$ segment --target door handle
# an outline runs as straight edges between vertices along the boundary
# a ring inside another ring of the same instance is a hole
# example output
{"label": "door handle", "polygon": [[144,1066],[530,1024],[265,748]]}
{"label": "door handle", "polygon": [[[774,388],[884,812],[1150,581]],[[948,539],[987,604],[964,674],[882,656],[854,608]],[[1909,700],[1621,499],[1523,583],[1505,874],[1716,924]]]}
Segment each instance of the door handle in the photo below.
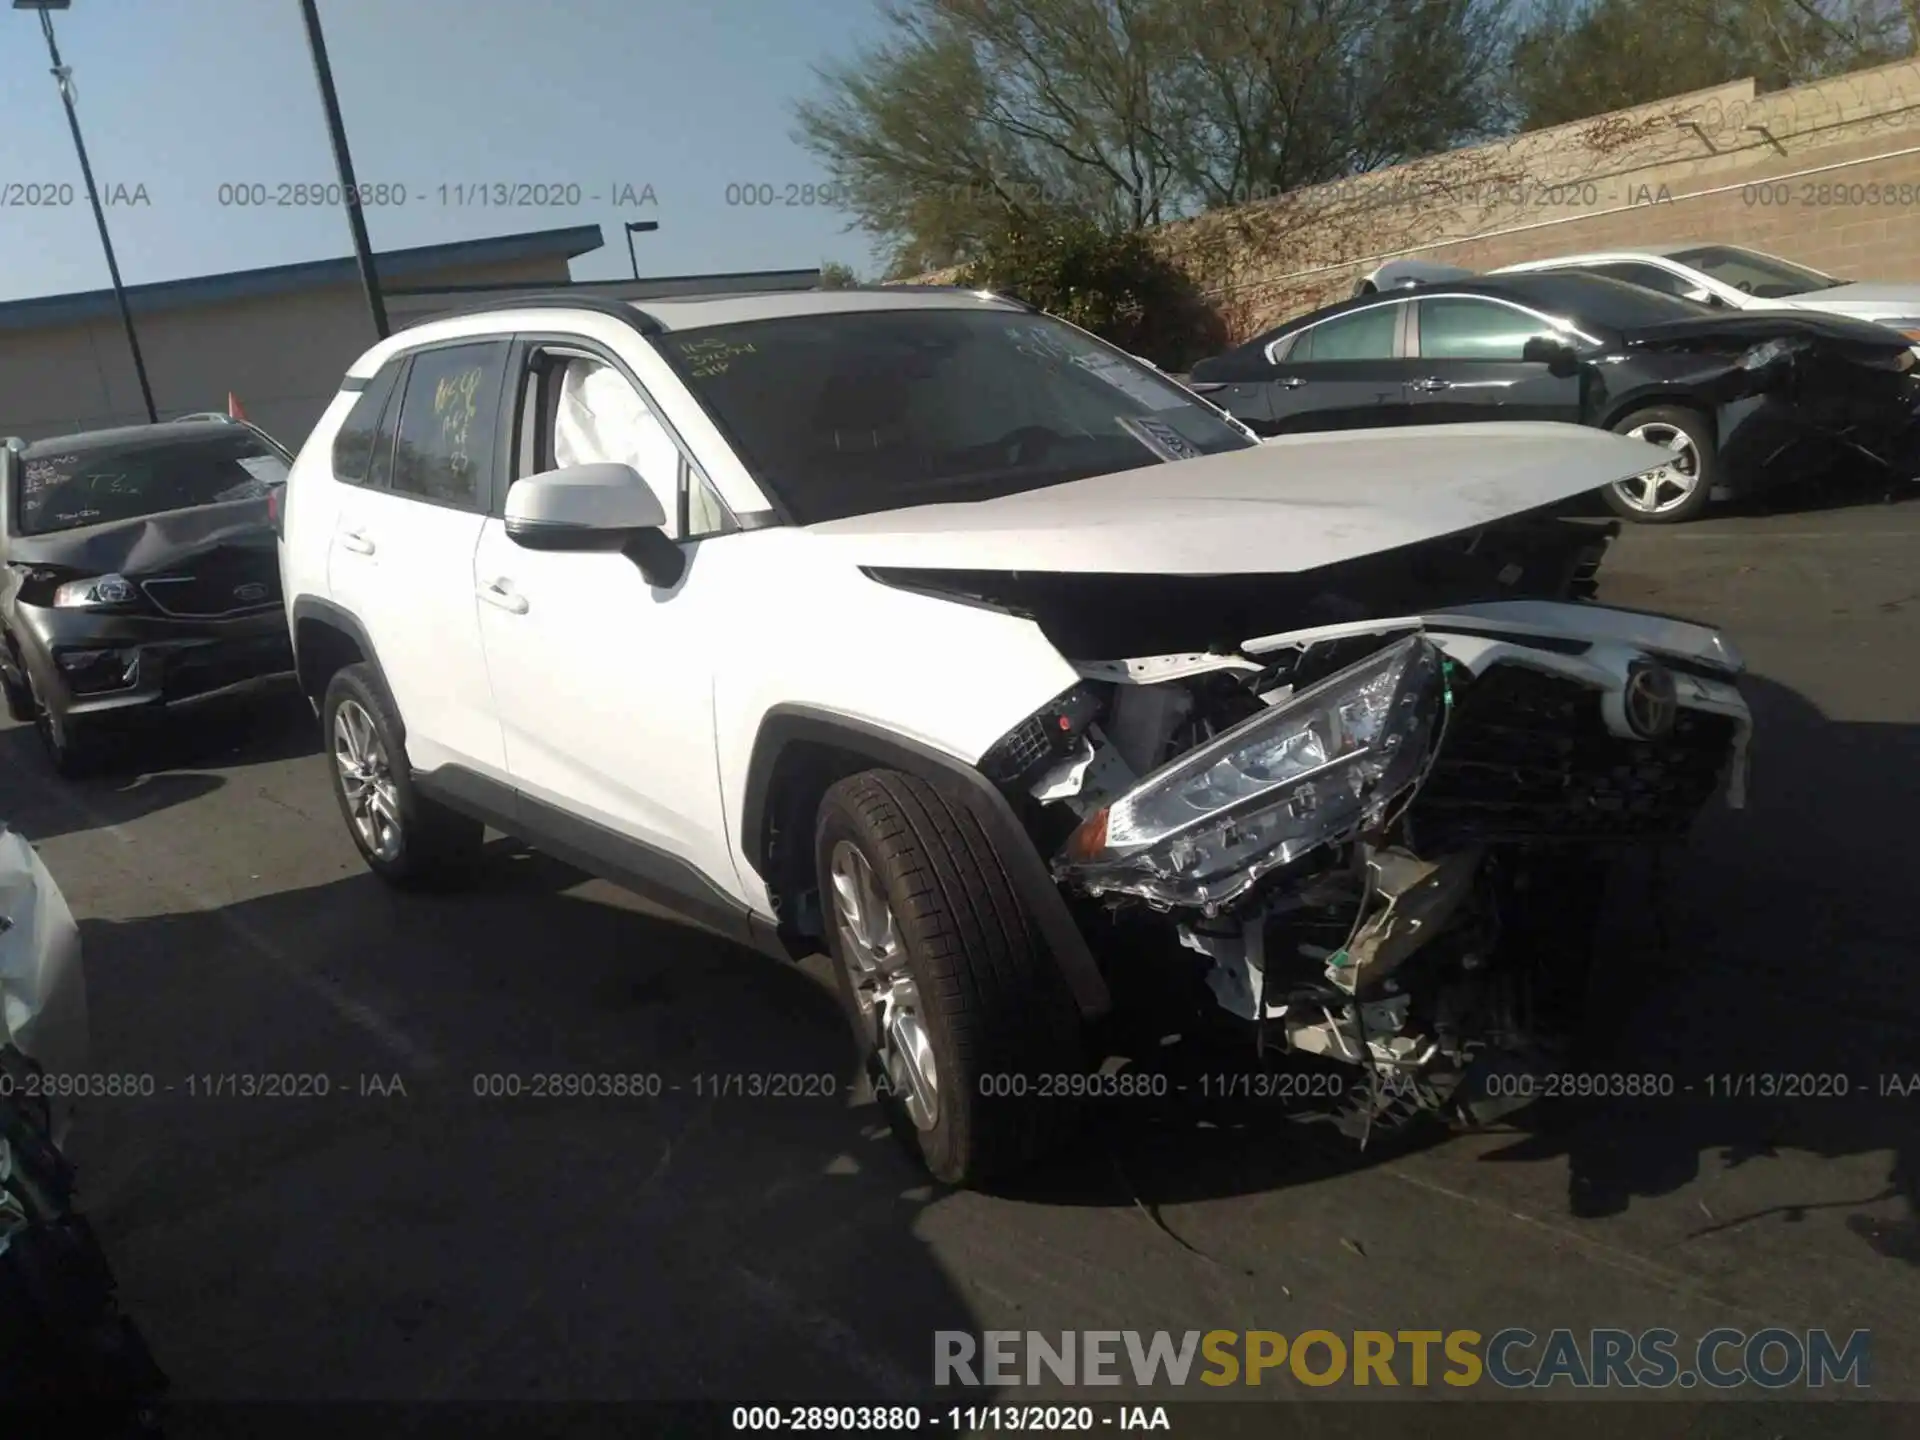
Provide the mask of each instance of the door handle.
{"label": "door handle", "polygon": [[376,547],[373,541],[361,531],[351,530],[341,532],[338,538],[342,547],[352,553],[365,556],[374,554]]}
{"label": "door handle", "polygon": [[523,615],[529,612],[529,602],[515,591],[510,582],[504,579],[499,579],[487,585],[480,587],[476,593],[484,601],[511,614]]}
{"label": "door handle", "polygon": [[1430,377],[1412,382],[1415,390],[1429,393],[1447,390],[1453,387],[1451,381],[1435,377]]}
{"label": "door handle", "polygon": [[1303,387],[1307,382],[1304,377],[1294,376],[1282,377],[1278,382],[1283,389],[1293,390]]}

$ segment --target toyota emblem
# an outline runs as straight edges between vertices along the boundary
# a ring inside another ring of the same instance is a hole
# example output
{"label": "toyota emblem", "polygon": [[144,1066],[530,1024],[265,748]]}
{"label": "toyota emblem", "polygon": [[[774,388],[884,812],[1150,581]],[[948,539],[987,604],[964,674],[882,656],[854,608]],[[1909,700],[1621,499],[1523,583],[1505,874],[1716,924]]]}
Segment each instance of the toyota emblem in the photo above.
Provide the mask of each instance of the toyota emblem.
{"label": "toyota emblem", "polygon": [[1623,696],[1624,713],[1631,729],[1643,739],[1660,739],[1671,733],[1677,720],[1678,704],[1676,683],[1672,672],[1659,664],[1643,663],[1630,669]]}
{"label": "toyota emblem", "polygon": [[264,584],[249,582],[235,588],[233,595],[235,600],[243,604],[257,603],[266,600],[269,591]]}

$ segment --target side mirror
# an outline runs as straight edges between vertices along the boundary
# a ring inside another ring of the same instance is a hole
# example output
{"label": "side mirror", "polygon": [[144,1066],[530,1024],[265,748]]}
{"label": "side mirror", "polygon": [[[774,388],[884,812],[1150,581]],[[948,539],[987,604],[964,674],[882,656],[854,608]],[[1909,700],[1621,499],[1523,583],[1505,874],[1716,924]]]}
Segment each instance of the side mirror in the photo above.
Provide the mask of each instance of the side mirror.
{"label": "side mirror", "polygon": [[563,468],[522,478],[509,488],[504,511],[504,526],[509,539],[528,549],[549,551],[620,552],[634,559],[651,585],[671,587],[685,569],[685,556],[663,532],[668,519],[657,496],[632,466],[618,463],[596,463]]}
{"label": "side mirror", "polygon": [[1578,373],[1580,363],[1578,354],[1574,347],[1563,340],[1547,336],[1535,336],[1528,339],[1523,346],[1522,358],[1524,362],[1545,364],[1552,375],[1563,378]]}

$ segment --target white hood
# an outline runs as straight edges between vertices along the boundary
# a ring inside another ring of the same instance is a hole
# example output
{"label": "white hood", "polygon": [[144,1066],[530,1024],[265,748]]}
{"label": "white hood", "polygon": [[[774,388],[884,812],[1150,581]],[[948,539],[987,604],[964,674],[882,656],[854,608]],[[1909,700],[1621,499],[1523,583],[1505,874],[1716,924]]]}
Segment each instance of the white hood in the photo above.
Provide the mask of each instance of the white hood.
{"label": "white hood", "polygon": [[1301,572],[1451,534],[1583,494],[1662,464],[1665,452],[1642,442],[1574,424],[1489,423],[1291,435],[1248,449],[1131,470],[984,501],[920,506],[821,523],[804,531],[853,564],[901,568],[1192,575]]}

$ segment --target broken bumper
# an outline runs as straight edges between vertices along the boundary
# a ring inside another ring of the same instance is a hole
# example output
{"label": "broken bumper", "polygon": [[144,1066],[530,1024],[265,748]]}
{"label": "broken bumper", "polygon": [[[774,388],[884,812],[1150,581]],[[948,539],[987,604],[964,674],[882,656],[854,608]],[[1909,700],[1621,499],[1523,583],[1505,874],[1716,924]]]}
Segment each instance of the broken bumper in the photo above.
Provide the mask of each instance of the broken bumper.
{"label": "broken bumper", "polygon": [[[1131,894],[1160,908],[1191,907],[1216,915],[1269,874],[1309,854],[1401,822],[1428,854],[1493,843],[1593,842],[1653,838],[1681,833],[1718,790],[1737,808],[1745,803],[1752,717],[1735,684],[1740,658],[1715,633],[1682,622],[1591,607],[1500,605],[1344,628],[1401,635],[1355,665],[1275,705],[1156,771],[1080,823],[1054,865],[1056,878],[1088,894]],[[1330,631],[1247,642],[1249,655],[1333,637]]]}
{"label": "broken bumper", "polygon": [[139,712],[180,709],[242,698],[292,683],[295,669],[285,613],[277,606],[234,617],[193,620],[20,605],[23,659],[34,672],[35,687],[48,705],[78,723],[130,720]]}

